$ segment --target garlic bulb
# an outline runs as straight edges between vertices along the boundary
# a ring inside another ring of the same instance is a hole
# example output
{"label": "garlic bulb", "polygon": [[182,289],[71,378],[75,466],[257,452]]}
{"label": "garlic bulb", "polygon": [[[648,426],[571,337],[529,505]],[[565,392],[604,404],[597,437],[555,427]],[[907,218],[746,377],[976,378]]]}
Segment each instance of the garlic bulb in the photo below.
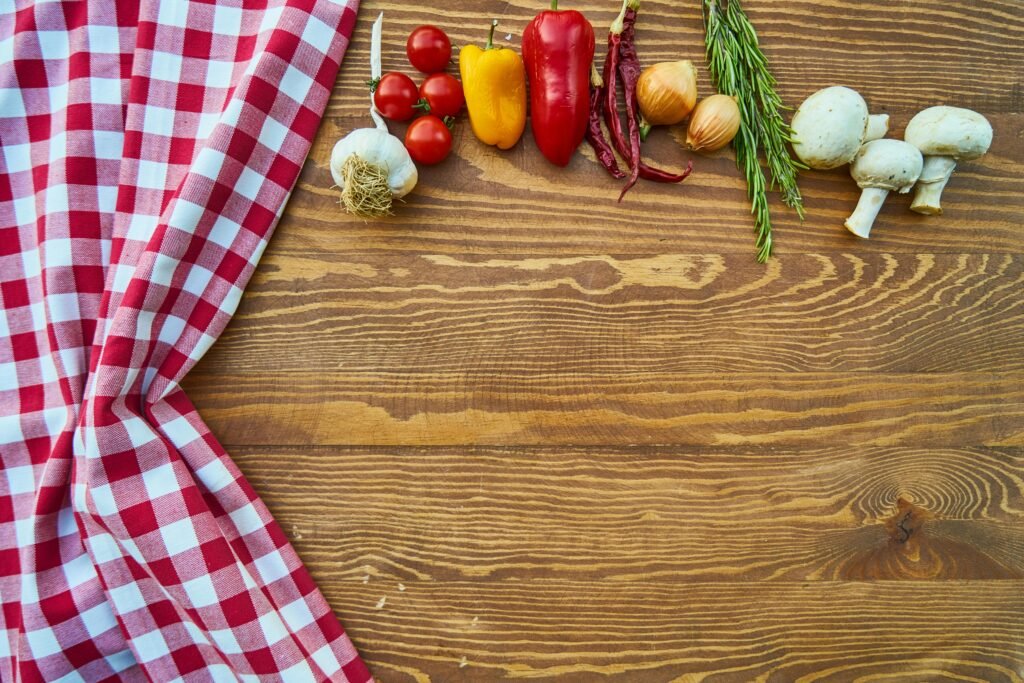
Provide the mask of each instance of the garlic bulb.
{"label": "garlic bulb", "polygon": [[[330,163],[331,174],[341,193],[341,202],[349,213],[364,217],[379,217],[391,214],[392,200],[402,198],[412,191],[418,180],[418,171],[402,141],[389,133],[386,123],[372,105],[369,112],[377,127],[354,130],[336,144],[332,151]],[[383,12],[373,26],[371,48],[371,74],[374,79],[379,79],[382,71],[381,47]]]}
{"label": "garlic bulb", "polygon": [[637,83],[637,96],[640,109],[645,120],[651,125],[674,125],[683,121],[693,109],[697,98],[697,70],[689,59],[672,62],[664,62],[653,65],[643,71]]}
{"label": "garlic bulb", "polygon": [[687,148],[695,151],[710,152],[723,148],[733,140],[738,132],[741,124],[741,115],[736,97],[716,94],[701,101],[694,110],[687,133],[686,144]]}

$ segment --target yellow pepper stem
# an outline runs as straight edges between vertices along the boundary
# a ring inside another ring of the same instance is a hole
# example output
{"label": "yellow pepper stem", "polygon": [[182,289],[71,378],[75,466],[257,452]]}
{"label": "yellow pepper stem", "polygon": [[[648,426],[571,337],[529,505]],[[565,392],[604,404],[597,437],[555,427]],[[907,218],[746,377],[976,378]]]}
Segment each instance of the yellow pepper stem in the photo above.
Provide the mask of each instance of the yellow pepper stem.
{"label": "yellow pepper stem", "polygon": [[489,33],[488,39],[485,46],[484,50],[490,50],[494,48],[493,40],[495,31],[499,21],[495,18],[492,22]]}

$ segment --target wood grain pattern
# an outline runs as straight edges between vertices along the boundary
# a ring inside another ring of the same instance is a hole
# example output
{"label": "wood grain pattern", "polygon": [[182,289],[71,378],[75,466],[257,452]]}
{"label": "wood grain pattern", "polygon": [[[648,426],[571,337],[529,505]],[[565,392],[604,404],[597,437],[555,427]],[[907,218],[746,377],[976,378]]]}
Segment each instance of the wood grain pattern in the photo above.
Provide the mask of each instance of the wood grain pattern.
{"label": "wood grain pattern", "polygon": [[322,582],[384,681],[499,681],[503,680],[724,682],[833,683],[860,681],[1019,683],[1024,676],[1022,581],[873,583],[849,582],[799,584],[787,582],[691,584],[650,580],[639,582],[602,581],[406,582]]}
{"label": "wood grain pattern", "polygon": [[458,372],[389,375],[385,373],[282,373],[194,375],[188,385],[214,432],[226,445],[386,444],[390,445],[497,444],[623,445],[632,443],[714,445],[814,445],[827,442],[872,445],[1024,445],[1024,373],[988,374],[745,373],[741,374],[586,374],[510,371],[497,376]]}
{"label": "wood grain pattern", "polygon": [[[453,158],[422,173],[419,188],[390,220],[364,223],[341,214],[327,168],[330,149],[343,133],[366,125],[369,21],[385,10],[384,69],[406,70],[403,38],[417,24],[438,23],[458,46],[481,41],[491,16],[501,21],[499,40],[516,47],[525,24],[546,2],[523,0],[440,3],[364,0],[357,31],[310,155],[273,241],[230,327],[185,384],[193,400],[275,514],[381,683],[516,680],[649,683],[1024,681],[1024,11],[1019,0],[869,2],[744,0],[790,105],[828,84],[860,89],[875,111],[892,115],[894,137],[922,107],[947,103],[981,110],[994,123],[995,145],[984,159],[961,165],[944,196],[945,216],[929,219],[910,213],[908,197],[889,198],[870,241],[856,240],[841,227],[859,192],[845,170],[803,174],[807,221],[775,203],[777,258],[766,267],[754,263],[750,208],[730,150],[702,158],[681,151],[682,128],[656,131],[644,154],[663,166],[697,168],[682,187],[641,184],[624,203],[587,148],[563,171],[546,164],[529,137],[507,154],[477,144],[464,120],[456,129]],[[711,92],[703,64],[699,3],[643,0],[637,41],[644,63],[689,57],[699,66],[701,94]],[[578,0],[602,38],[619,4],[611,0]]]}
{"label": "wood grain pattern", "polygon": [[655,256],[531,257],[354,254],[293,256],[275,254],[266,257],[229,331],[221,338],[204,365],[207,370],[369,372],[384,368],[395,374],[429,373],[441,367],[486,375],[514,372],[594,373],[792,371],[897,372],[1024,371],[1024,260],[1016,256],[920,255],[807,255],[775,260],[767,268],[752,264],[749,255],[692,255],[667,253]]}
{"label": "wood grain pattern", "polygon": [[305,558],[321,568],[321,578],[339,580],[361,577],[405,581],[562,579],[707,582],[713,580],[790,580],[794,581],[1024,578],[1024,453],[1018,449],[821,448],[792,451],[662,447],[590,448],[243,448],[235,451],[236,459]]}

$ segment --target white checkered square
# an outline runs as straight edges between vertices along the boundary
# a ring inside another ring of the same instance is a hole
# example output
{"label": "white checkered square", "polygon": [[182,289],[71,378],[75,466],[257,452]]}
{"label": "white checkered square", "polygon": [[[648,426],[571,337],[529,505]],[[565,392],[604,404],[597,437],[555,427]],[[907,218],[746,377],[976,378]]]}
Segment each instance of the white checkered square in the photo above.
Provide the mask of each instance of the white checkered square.
{"label": "white checkered square", "polygon": [[231,629],[216,629],[210,631],[209,634],[216,645],[222,652],[229,655],[242,653],[243,649],[239,643],[235,634]]}
{"label": "white checkered square", "polygon": [[175,119],[175,111],[161,107],[152,106],[147,108],[143,125],[143,131],[148,134],[158,135],[168,137],[172,137],[174,133]]}
{"label": "white checkered square", "polygon": [[30,195],[28,196],[16,197],[10,202],[14,210],[15,221],[19,224],[25,225],[35,223],[37,217],[36,202],[35,196]]}
{"label": "white checkered square", "polygon": [[255,559],[254,564],[256,569],[264,583],[268,585],[284,577],[289,575],[289,570],[279,552],[274,550],[263,556]]}
{"label": "white checkered square", "polygon": [[114,628],[118,628],[118,624],[109,603],[105,602],[100,602],[99,604],[81,613],[80,617],[88,632],[91,637],[96,638],[109,631]]}
{"label": "white checkered square", "polygon": [[165,316],[165,318],[158,334],[158,341],[175,347],[180,340],[187,324],[185,320],[179,317],[172,315]]}
{"label": "white checkered square", "polygon": [[68,587],[72,589],[87,582],[97,579],[97,573],[90,557],[87,554],[83,553],[70,560],[65,562],[62,566],[67,582]]}
{"label": "white checkered square", "polygon": [[284,75],[278,84],[278,89],[285,94],[297,102],[303,102],[310,90],[315,84],[313,80],[307,75],[292,65],[288,65]]}
{"label": "white checkered square", "polygon": [[219,603],[220,599],[216,592],[215,587],[211,578],[207,573],[194,579],[184,582],[182,586],[188,596],[189,600],[194,607],[199,608],[210,606]]}
{"label": "white checkered square", "polygon": [[164,434],[176,447],[180,449],[201,438],[201,436],[183,415],[162,425],[162,430]]}
{"label": "white checkered square", "polygon": [[[121,158],[123,154],[123,145],[124,137],[123,133],[112,131],[98,130],[94,130],[93,135],[95,154],[98,159],[117,160]],[[112,209],[113,205],[109,205]]]}
{"label": "white checkered square", "polygon": [[311,16],[302,34],[303,41],[314,47],[321,52],[327,53],[336,39],[337,34],[335,30],[321,21],[316,16]]}
{"label": "white checkered square", "polygon": [[190,271],[183,285],[183,289],[197,297],[202,298],[214,275],[215,274],[211,271],[196,264]]}
{"label": "white checkered square", "polygon": [[160,190],[165,189],[167,182],[167,169],[166,165],[159,162],[143,159],[138,161],[137,184],[140,188]]}
{"label": "white checkered square", "polygon": [[90,24],[86,28],[88,37],[89,51],[98,54],[117,54],[120,49],[119,29],[115,26]]}
{"label": "white checkered square", "polygon": [[170,651],[166,641],[160,631],[156,630],[134,637],[132,640],[140,662],[145,663],[151,662],[170,654]]}
{"label": "white checkered square", "polygon": [[0,146],[0,153],[3,154],[8,173],[13,174],[31,170],[33,166],[31,158],[31,146],[27,143],[21,144],[10,144]]}
{"label": "white checkered square", "polygon": [[44,628],[37,630],[30,630],[25,633],[25,638],[32,653],[35,658],[42,658],[59,653],[62,649],[54,631],[49,628]]}
{"label": "white checkered square", "polygon": [[[31,493],[35,491],[35,480],[34,467],[30,465],[8,467],[5,471],[8,485],[8,489],[12,495]],[[17,416],[12,416],[15,421],[18,420]],[[2,430],[2,424],[0,424],[0,430]],[[5,443],[14,443],[9,441]]]}
{"label": "white checkered square", "polygon": [[20,415],[0,415],[0,445],[18,444],[25,441],[25,436],[22,430]]}
{"label": "white checkered square", "polygon": [[[138,449],[150,443],[158,438],[148,423],[141,418],[133,416],[124,420],[123,425],[131,443],[134,449]],[[145,482],[145,476],[151,473],[146,471],[143,475]]]}
{"label": "white checkered square", "polygon": [[225,3],[216,4],[214,9],[213,32],[227,36],[236,37],[240,35],[242,23],[242,9],[238,7],[227,6]]}
{"label": "white checkered square", "polygon": [[178,555],[199,546],[199,541],[191,518],[187,518],[161,526],[160,533],[169,556]]}
{"label": "white checkered square", "polygon": [[27,113],[21,91],[15,88],[0,88],[0,107],[5,113],[5,118],[26,117]]}
{"label": "white checkered square", "polygon": [[315,618],[306,601],[300,598],[288,604],[281,608],[281,615],[288,627],[292,632],[296,632],[315,622]]}
{"label": "white checkered square", "polygon": [[195,472],[197,478],[209,492],[215,493],[234,483],[235,479],[227,468],[219,458],[213,460]]}
{"label": "white checkered square", "polygon": [[155,499],[165,495],[179,491],[180,487],[172,463],[167,463],[158,467],[142,472],[142,478],[147,494],[150,499]]}
{"label": "white checkered square", "polygon": [[324,646],[312,653],[311,657],[325,674],[331,675],[341,669],[341,665],[329,644]]}
{"label": "white checkered square", "polygon": [[207,236],[208,240],[227,249],[231,248],[236,237],[242,229],[240,225],[225,216],[219,216],[211,228],[210,232]]}
{"label": "white checkered square", "polygon": [[280,672],[280,680],[284,683],[307,683],[315,679],[313,672],[308,663],[304,660],[300,660],[289,668],[285,669]]}
{"label": "white checkered square", "polygon": [[162,2],[158,4],[159,10],[157,21],[161,26],[184,28],[187,26],[188,10],[188,3],[180,2]]}
{"label": "white checkered square", "polygon": [[228,514],[238,531],[242,535],[246,535],[252,533],[265,527],[265,524],[255,507],[250,503],[248,503]]}
{"label": "white checkered square", "polygon": [[50,294],[46,299],[48,308],[50,321],[56,323],[81,320],[81,312],[79,308],[79,296],[75,293],[68,293],[66,294]]}
{"label": "white checkered square", "polygon": [[67,31],[45,30],[38,30],[36,35],[39,42],[40,54],[43,59],[48,60],[62,60],[67,59],[70,55],[69,35]]}
{"label": "white checkered square", "polygon": [[146,606],[145,600],[137,584],[132,582],[108,590],[108,594],[113,602],[114,609],[119,613],[124,615]]}

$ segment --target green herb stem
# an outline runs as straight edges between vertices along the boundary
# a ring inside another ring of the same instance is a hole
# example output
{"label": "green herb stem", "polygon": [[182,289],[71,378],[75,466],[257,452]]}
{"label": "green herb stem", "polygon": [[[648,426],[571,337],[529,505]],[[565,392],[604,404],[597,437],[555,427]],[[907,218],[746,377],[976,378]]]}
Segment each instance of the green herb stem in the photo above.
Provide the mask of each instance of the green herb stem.
{"label": "green herb stem", "polygon": [[767,60],[760,48],[756,32],[737,0],[701,0],[706,36],[706,55],[711,79],[720,93],[737,97],[741,113],[741,128],[734,142],[738,166],[745,174],[755,222],[758,261],[763,263],[769,259],[773,250],[772,223],[767,194],[769,183],[759,158],[759,151],[763,150],[771,178],[771,188],[781,192],[784,203],[796,210],[801,219],[804,215],[802,198],[797,182],[798,173],[804,166],[790,155],[787,146],[793,133],[781,114],[785,108],[776,90],[776,81],[769,69]]}

